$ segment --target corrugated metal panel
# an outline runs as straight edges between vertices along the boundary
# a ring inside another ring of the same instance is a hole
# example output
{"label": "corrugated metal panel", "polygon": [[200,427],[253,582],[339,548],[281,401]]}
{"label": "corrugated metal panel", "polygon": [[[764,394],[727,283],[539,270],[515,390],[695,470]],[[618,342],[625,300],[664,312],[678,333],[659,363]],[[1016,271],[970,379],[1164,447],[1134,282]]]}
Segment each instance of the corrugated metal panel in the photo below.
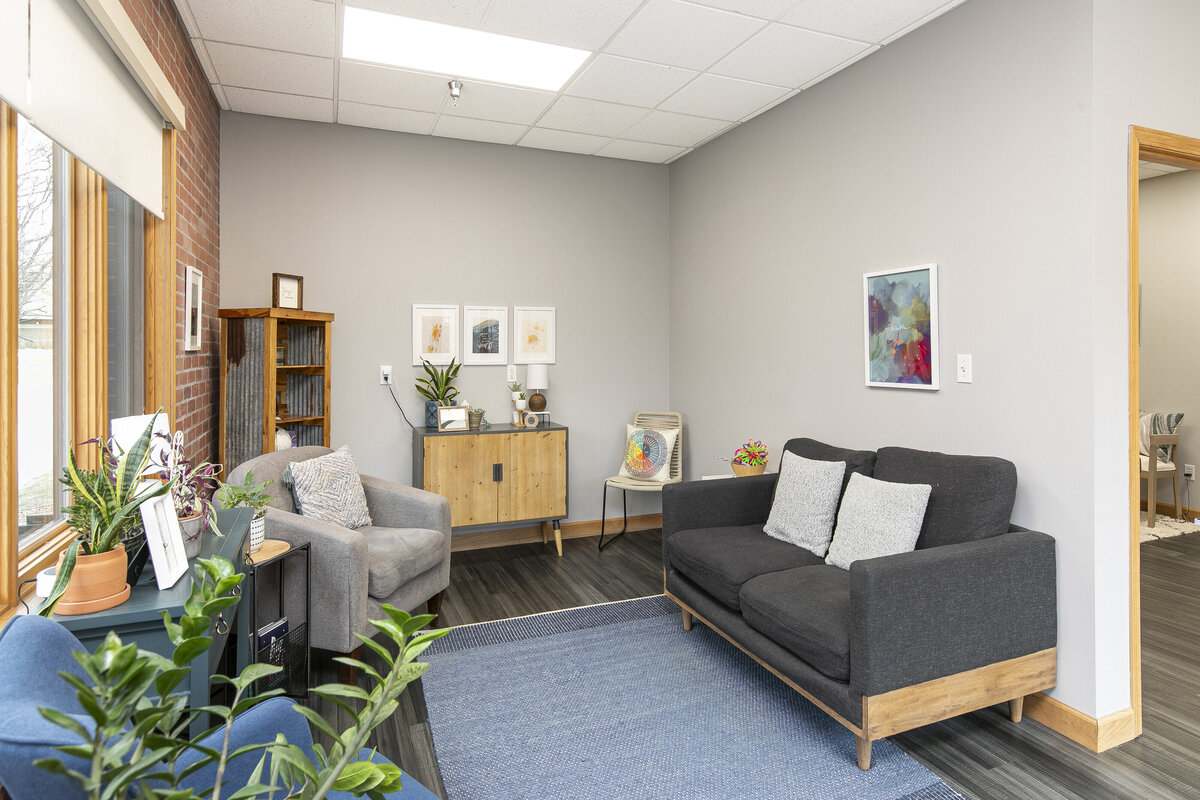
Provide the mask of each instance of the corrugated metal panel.
{"label": "corrugated metal panel", "polygon": [[226,321],[229,340],[229,362],[226,367],[225,473],[262,452],[263,387],[264,381],[263,353],[265,321],[260,318],[231,318]]}

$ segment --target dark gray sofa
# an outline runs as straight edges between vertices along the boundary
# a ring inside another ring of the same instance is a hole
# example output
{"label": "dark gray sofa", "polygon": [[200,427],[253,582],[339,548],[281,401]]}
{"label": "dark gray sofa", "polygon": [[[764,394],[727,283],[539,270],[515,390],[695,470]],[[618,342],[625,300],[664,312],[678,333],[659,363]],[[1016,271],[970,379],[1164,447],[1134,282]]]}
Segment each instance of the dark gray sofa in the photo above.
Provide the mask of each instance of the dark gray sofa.
{"label": "dark gray sofa", "polygon": [[1056,667],[1056,575],[1054,538],[1009,524],[1017,484],[1014,464],[999,458],[951,455],[888,446],[876,452],[846,450],[803,438],[790,440],[784,448],[805,458],[848,463],[843,492],[852,472],[891,482],[930,484],[932,489],[916,551],[854,562],[848,571],[827,564],[812,552],[764,534],[778,474],[668,485],[663,491],[663,554],[665,593],[682,607],[685,630],[697,617],[854,732],[860,768],[869,769],[871,741],[1007,700],[1011,719],[1019,722],[1023,697],[1054,686]]}

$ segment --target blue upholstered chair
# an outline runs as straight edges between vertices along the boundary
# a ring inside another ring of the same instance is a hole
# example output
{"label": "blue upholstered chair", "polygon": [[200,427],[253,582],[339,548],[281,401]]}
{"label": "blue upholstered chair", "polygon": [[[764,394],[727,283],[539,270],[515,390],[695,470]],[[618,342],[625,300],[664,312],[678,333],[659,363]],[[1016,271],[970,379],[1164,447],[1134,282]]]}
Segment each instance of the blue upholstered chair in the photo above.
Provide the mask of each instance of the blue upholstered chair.
{"label": "blue upholstered chair", "polygon": [[[74,717],[90,728],[90,721],[76,699],[74,689],[57,673],[66,672],[83,675],[71,652],[83,648],[76,638],[58,623],[38,616],[16,617],[0,634],[0,745],[0,783],[15,800],[71,800],[87,797],[77,782],[32,766],[35,758],[58,757],[71,761],[53,748],[78,742],[70,733],[44,719],[37,711],[39,706],[55,709]],[[239,717],[233,728],[231,750],[247,744],[271,742],[279,732],[291,743],[311,752],[312,740],[307,721],[292,708],[292,700],[274,698],[261,703]],[[225,777],[227,787],[244,786],[257,762],[257,756],[245,756],[228,764]],[[388,796],[397,800],[436,800],[436,796],[405,773],[402,791]],[[188,777],[188,785],[201,788],[212,785],[216,769],[210,766]],[[352,794],[334,791],[328,797],[348,800]],[[196,759],[190,753],[177,764],[182,767]],[[220,747],[217,733],[207,745]],[[361,757],[367,758],[371,751],[364,750]],[[83,769],[82,762],[76,762],[76,768]]]}

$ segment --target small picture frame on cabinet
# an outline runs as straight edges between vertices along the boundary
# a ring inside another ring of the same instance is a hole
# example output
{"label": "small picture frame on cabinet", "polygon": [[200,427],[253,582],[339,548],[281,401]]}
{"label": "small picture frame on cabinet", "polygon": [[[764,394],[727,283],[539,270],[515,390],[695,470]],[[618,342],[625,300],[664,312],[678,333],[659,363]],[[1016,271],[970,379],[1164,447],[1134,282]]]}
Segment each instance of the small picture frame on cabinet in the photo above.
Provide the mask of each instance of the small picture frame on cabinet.
{"label": "small picture frame on cabinet", "polygon": [[302,310],[303,277],[299,276],[273,272],[272,307]]}

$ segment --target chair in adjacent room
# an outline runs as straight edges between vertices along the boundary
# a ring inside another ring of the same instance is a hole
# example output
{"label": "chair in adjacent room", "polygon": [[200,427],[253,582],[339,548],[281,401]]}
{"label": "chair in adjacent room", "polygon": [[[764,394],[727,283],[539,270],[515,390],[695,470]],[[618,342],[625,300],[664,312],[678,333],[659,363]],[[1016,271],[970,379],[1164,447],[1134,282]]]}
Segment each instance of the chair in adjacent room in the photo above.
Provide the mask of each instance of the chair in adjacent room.
{"label": "chair in adjacent room", "polygon": [[362,645],[354,634],[374,635],[368,620],[382,618],[382,603],[415,613],[426,603],[429,613],[439,614],[442,594],[449,584],[451,529],[449,503],[444,497],[415,488],[360,474],[372,525],[352,529],[298,513],[294,498],[281,477],[289,464],[328,455],[334,451],[326,447],[306,446],[266,453],[241,464],[231,472],[228,481],[241,484],[252,470],[255,481],[273,480],[266,490],[272,499],[266,518],[266,536],[298,545],[308,542],[311,548],[311,647],[350,654]]}
{"label": "chair in adjacent room", "polygon": [[[661,493],[664,485],[682,482],[683,422],[681,413],[668,411],[640,411],[635,416],[632,427],[636,430],[644,429],[674,433],[673,442],[669,454],[649,452],[649,440],[645,449],[631,441],[627,442],[625,467],[630,465],[631,450],[637,450],[636,456],[647,462],[647,469],[666,466],[668,470],[665,480],[632,476],[629,469],[623,469],[621,473],[605,480],[599,549],[603,549],[628,530],[627,492],[654,492]],[[622,529],[611,536],[605,543],[605,535],[607,492],[610,487],[622,490],[623,522]],[[657,460],[665,457],[667,464],[656,464]]]}
{"label": "chair in adjacent room", "polygon": [[1173,482],[1176,520],[1182,518],[1180,474],[1175,461],[1179,436],[1178,427],[1183,417],[1183,413],[1148,413],[1140,416],[1140,477],[1147,482],[1147,525],[1151,528],[1155,527],[1157,512],[1157,481],[1170,475]]}

